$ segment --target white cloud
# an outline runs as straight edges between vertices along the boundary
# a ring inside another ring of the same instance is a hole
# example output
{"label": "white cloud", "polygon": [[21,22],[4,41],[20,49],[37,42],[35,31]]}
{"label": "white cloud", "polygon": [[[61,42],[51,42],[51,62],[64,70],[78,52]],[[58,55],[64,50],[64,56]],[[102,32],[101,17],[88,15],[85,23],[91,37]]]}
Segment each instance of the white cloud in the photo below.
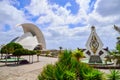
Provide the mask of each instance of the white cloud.
{"label": "white cloud", "polygon": [[97,13],[93,12],[94,13],[89,14],[88,23],[92,25],[100,26],[104,26],[111,25],[112,23],[112,25],[116,24],[116,21],[120,20],[119,16],[111,16],[103,17]]}
{"label": "white cloud", "polygon": [[90,14],[89,13],[88,23],[93,24],[94,26],[94,24],[103,27],[101,26],[105,26],[117,24],[119,25],[118,21],[120,21],[120,15],[118,15],[120,12],[119,8],[116,7],[119,7],[118,3],[119,5],[119,0],[110,0],[112,1],[104,0],[97,0],[97,2],[96,2],[94,11]]}
{"label": "white cloud", "polygon": [[31,14],[35,16],[40,16],[38,20],[37,21],[38,24],[41,23],[39,24],[50,23],[48,22],[52,23],[52,26],[57,26],[61,25],[74,24],[78,23],[83,22],[83,21],[86,17],[86,13],[85,16],[83,11],[82,13],[83,8],[80,13],[76,15],[71,14],[71,11],[66,9],[68,8],[67,7],[72,5],[68,2],[68,4],[67,2],[65,6],[61,6],[57,4],[53,3],[51,4],[46,0],[38,1],[40,0],[35,0],[33,1],[32,1],[30,5],[26,7]]}
{"label": "white cloud", "polygon": [[112,1],[106,0],[97,0],[95,5],[93,6],[95,6],[93,12],[88,15],[88,23],[89,25],[93,25],[96,26],[97,30],[98,33],[100,37],[104,44],[104,46],[107,46],[111,48],[115,48],[116,42],[117,42],[116,37],[120,35],[114,30],[113,25],[115,24],[119,26],[120,25],[119,20],[120,22],[120,15],[118,15],[118,13],[120,14],[119,6],[118,3],[119,5],[119,0],[110,0]]}
{"label": "white cloud", "polygon": [[49,8],[47,0],[31,0],[31,1],[30,5],[25,8],[28,9],[28,10],[31,14],[35,16],[39,16],[40,14],[44,14],[48,12],[49,12]]}
{"label": "white cloud", "polygon": [[97,12],[104,17],[108,16],[112,16],[119,15],[120,13],[119,4],[120,6],[120,0],[98,0],[95,7],[96,11]]}
{"label": "white cloud", "polygon": [[[72,29],[67,26],[60,26],[58,27],[49,27],[48,26],[47,31],[44,32],[45,37],[47,41],[47,47],[51,49],[52,49],[54,48],[52,47],[57,48],[60,46],[65,47],[63,48],[75,49],[77,47],[83,48],[82,47],[84,48],[90,32],[90,28],[86,26],[87,27],[80,27],[72,28]],[[55,44],[53,47],[52,44]],[[51,48],[50,46],[51,44]]]}
{"label": "white cloud", "polygon": [[[71,43],[66,43],[72,40],[72,43],[73,41],[75,45],[79,45],[78,44],[82,47],[83,46],[82,41],[85,45],[85,41],[87,41],[87,39],[90,33],[90,28],[92,25],[96,26],[98,33],[101,36],[99,37],[104,39],[103,42],[105,43],[108,37],[116,38],[115,37],[117,36],[115,32],[112,27],[116,20],[118,23],[119,17],[117,16],[109,16],[103,17],[98,11],[99,8],[102,7],[102,4],[99,4],[100,1],[96,1],[95,8],[92,12],[92,13],[87,14],[90,8],[89,4],[90,2],[90,0],[76,0],[76,3],[79,4],[79,8],[80,6],[78,13],[75,15],[71,14],[71,11],[66,9],[68,6],[72,6],[70,5],[72,4],[68,3],[64,6],[61,6],[57,4],[53,3],[51,4],[46,1],[48,0],[43,0],[42,2],[38,0],[35,0],[28,8],[31,14],[38,16],[39,15],[44,14],[44,16],[40,16],[38,20],[37,19],[37,24],[41,24],[50,23],[50,25],[46,27],[44,32],[47,40],[48,45],[53,44],[55,41],[56,46],[62,44],[60,45],[66,46],[64,44],[65,44],[68,45]],[[67,25],[72,24],[76,24],[79,23],[86,24],[86,25],[81,27],[77,26],[73,28],[71,28]],[[111,41],[109,42],[115,45],[115,42],[114,43]],[[117,39],[110,39],[115,41],[115,40]],[[40,6],[44,6],[45,7],[40,7]],[[104,7],[103,11],[105,9]],[[45,10],[47,11],[42,11]],[[107,27],[107,32],[106,30]],[[60,43],[65,43],[63,44]],[[77,38],[77,42],[76,40]],[[79,41],[80,39],[80,43]],[[71,45],[70,47],[72,47]],[[37,11],[34,11],[35,10]]]}
{"label": "white cloud", "polygon": [[86,12],[87,12],[89,8],[89,4],[90,0],[76,0],[76,1],[79,5],[80,6],[80,10],[82,10]]}
{"label": "white cloud", "polygon": [[1,31],[0,34],[1,35],[0,38],[0,44],[4,44],[8,43],[14,39],[14,38],[18,37],[23,34],[22,28],[16,28],[15,26],[15,28],[6,32]]}
{"label": "white cloud", "polygon": [[[22,33],[22,29],[21,29],[15,26],[18,24],[19,24],[23,23],[27,21],[25,15],[24,17],[24,12],[20,10],[19,10],[11,4],[14,4],[9,0],[3,0],[1,1],[0,2],[0,36],[1,34],[0,39],[0,44],[4,44],[8,42],[17,36]],[[4,29],[7,24],[10,28],[7,32],[2,29]]]}
{"label": "white cloud", "polygon": [[[17,24],[25,22],[25,17],[23,11],[17,10],[18,9],[13,6],[7,1],[3,0],[4,1],[0,1],[0,8],[1,6],[0,11],[0,24],[3,25],[8,24],[9,25],[10,25],[12,29],[14,25],[15,26]],[[3,27],[5,26],[1,26]]]}
{"label": "white cloud", "polygon": [[67,2],[65,6],[65,8],[72,6],[70,2]]}
{"label": "white cloud", "polygon": [[[90,28],[93,24],[96,28],[98,34],[105,45],[105,47],[107,46],[113,48],[114,48],[116,42],[116,38],[119,34],[113,29],[113,25],[115,24],[119,26],[120,26],[120,19],[119,0],[110,0],[112,1],[104,0],[96,0],[96,2],[94,6],[94,10],[89,13],[88,12],[90,11],[91,7],[89,4],[90,2],[90,0],[76,0],[76,3],[79,4],[79,9],[77,14],[72,14],[70,10],[69,10],[66,8],[72,5],[69,2],[64,5],[66,6],[62,6],[54,3],[51,4],[48,0],[31,0],[31,1],[30,5],[26,6],[25,9],[28,10],[29,14],[32,14],[31,18],[38,16],[38,19],[34,23],[41,27],[46,39],[48,49],[49,48],[57,48],[60,46],[67,48],[85,47],[85,44],[91,31]],[[3,0],[0,4],[1,8],[0,9],[0,26],[3,26],[5,25],[3,24],[8,24],[12,26],[10,27],[14,26],[19,23],[26,22],[26,17],[30,15],[25,16],[23,16],[27,14],[23,11],[18,9],[10,4],[10,2],[6,1]],[[1,34],[5,35],[1,38],[8,40],[7,41],[15,36],[12,37],[10,34],[8,38],[4,36],[6,36],[12,32],[17,35],[22,33],[22,29],[18,28],[20,29],[14,28],[16,29],[13,29],[7,33],[0,33]],[[72,28],[71,29],[69,25],[71,24],[75,25],[79,23],[84,24],[86,24],[81,26],[78,25]],[[45,23],[50,24],[45,27],[41,26],[45,24],[47,24]],[[20,30],[20,33],[16,31]],[[3,29],[0,27],[0,31],[1,30]],[[2,39],[0,40],[3,41]]]}

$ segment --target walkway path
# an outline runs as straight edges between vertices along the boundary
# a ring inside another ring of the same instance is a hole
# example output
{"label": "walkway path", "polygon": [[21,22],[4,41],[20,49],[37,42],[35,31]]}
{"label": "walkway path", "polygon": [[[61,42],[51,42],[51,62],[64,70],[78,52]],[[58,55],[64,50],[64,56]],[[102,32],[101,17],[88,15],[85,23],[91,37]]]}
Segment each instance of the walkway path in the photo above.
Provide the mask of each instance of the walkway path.
{"label": "walkway path", "polygon": [[[39,59],[40,61],[41,62],[36,62],[32,64],[22,65],[17,66],[13,65],[9,66],[5,66],[5,64],[4,63],[0,63],[0,80],[37,80],[37,76],[39,75],[43,68],[43,66],[45,66],[47,64],[54,64],[57,60],[58,58],[45,57],[41,57],[41,55]],[[101,70],[102,72],[109,73],[109,70],[107,69],[108,70],[102,69]],[[34,57],[34,61],[37,61],[37,57],[35,55]],[[29,60],[28,58],[30,57],[25,56],[27,57],[23,57]]]}
{"label": "walkway path", "polygon": [[[13,65],[11,66],[5,66],[5,64],[4,63],[0,63],[0,80],[37,80],[38,73],[39,75],[44,65],[45,66],[47,64],[52,64],[56,62],[57,60],[57,58],[43,57],[38,58],[40,59],[40,62],[38,62],[31,64],[24,65],[18,66]],[[34,56],[34,60],[36,61],[36,56]],[[25,57],[26,59],[29,57]]]}

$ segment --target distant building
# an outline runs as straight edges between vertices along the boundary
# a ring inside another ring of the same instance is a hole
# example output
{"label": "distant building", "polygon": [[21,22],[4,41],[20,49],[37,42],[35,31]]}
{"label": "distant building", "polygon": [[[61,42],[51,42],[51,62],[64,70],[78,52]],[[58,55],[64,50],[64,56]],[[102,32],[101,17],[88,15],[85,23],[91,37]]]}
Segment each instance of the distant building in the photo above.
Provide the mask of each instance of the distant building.
{"label": "distant building", "polygon": [[41,31],[36,25],[29,23],[25,23],[20,25],[20,27],[21,25],[24,31],[24,34],[22,36],[14,38],[11,42],[15,42],[20,44],[26,49],[32,50],[36,49],[34,50],[41,49],[39,50],[46,49],[46,45],[44,37]]}

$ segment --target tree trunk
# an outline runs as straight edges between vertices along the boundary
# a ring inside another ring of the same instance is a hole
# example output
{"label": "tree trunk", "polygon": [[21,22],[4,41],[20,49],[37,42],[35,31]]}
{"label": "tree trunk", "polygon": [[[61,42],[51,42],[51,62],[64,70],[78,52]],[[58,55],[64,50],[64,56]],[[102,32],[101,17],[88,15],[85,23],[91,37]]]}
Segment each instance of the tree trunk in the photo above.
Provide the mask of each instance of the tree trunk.
{"label": "tree trunk", "polygon": [[17,63],[18,65],[19,61],[20,56],[17,56]]}
{"label": "tree trunk", "polygon": [[33,54],[32,56],[32,64],[33,62]]}
{"label": "tree trunk", "polygon": [[37,62],[39,62],[39,56],[37,54]]}
{"label": "tree trunk", "polygon": [[3,53],[1,53],[1,60],[3,56]]}
{"label": "tree trunk", "polygon": [[6,66],[7,64],[7,53],[5,59],[6,59],[5,64]]}
{"label": "tree trunk", "polygon": [[2,60],[2,54],[0,49],[1,58]]}
{"label": "tree trunk", "polygon": [[29,63],[30,61],[30,54],[29,56]]}
{"label": "tree trunk", "polygon": [[17,64],[17,57],[15,55],[15,64]]}
{"label": "tree trunk", "polygon": [[78,63],[80,60],[80,58],[77,58]]}

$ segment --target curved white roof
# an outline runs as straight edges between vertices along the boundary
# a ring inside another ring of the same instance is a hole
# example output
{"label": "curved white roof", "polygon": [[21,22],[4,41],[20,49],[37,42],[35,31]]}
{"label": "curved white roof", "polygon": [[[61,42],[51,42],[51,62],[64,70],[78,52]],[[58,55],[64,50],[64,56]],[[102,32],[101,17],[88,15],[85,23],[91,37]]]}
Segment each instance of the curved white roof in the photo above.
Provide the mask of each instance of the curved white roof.
{"label": "curved white roof", "polygon": [[35,35],[39,44],[42,44],[42,46],[45,50],[46,49],[46,45],[45,40],[43,34],[39,28],[35,25],[31,23],[25,23],[20,25],[23,27],[24,33],[28,33],[29,31],[34,37]]}
{"label": "curved white roof", "polygon": [[40,29],[35,25],[31,23],[23,23],[25,24],[21,24],[18,26],[22,26],[23,30],[24,30],[24,34],[23,35],[12,40],[11,42],[16,42],[20,44],[26,49],[32,50],[36,48],[36,46],[41,45],[41,49],[46,49],[46,45],[44,37]]}

